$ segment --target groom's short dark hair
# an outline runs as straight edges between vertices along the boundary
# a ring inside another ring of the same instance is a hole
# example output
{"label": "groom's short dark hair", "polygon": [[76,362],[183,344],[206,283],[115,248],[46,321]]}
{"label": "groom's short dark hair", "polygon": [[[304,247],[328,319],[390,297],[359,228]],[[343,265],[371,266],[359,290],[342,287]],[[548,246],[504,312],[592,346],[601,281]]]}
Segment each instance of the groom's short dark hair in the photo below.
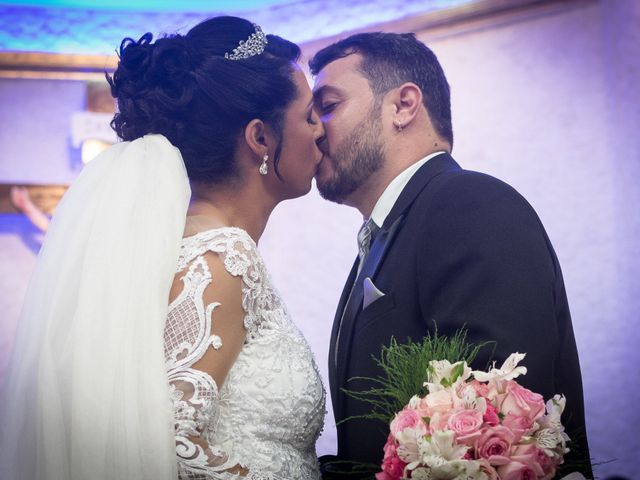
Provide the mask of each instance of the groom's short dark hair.
{"label": "groom's short dark hair", "polygon": [[436,131],[453,146],[453,137],[450,101],[450,90],[444,72],[435,55],[428,47],[416,39],[415,35],[411,33],[401,34],[376,32],[356,34],[339,41],[320,50],[309,62],[311,73],[315,76],[327,65],[335,60],[356,53],[363,57],[359,70],[367,79],[374,94],[379,97],[406,82],[413,82],[422,90],[425,106]]}

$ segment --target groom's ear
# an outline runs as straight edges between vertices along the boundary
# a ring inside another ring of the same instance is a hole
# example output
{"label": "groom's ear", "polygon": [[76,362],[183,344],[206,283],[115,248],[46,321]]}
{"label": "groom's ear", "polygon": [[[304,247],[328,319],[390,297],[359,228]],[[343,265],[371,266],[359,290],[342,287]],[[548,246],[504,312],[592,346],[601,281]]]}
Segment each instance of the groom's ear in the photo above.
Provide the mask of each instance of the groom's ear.
{"label": "groom's ear", "polygon": [[423,97],[421,89],[414,82],[406,82],[395,89],[392,97],[395,113],[393,121],[405,127],[412,123],[423,105]]}

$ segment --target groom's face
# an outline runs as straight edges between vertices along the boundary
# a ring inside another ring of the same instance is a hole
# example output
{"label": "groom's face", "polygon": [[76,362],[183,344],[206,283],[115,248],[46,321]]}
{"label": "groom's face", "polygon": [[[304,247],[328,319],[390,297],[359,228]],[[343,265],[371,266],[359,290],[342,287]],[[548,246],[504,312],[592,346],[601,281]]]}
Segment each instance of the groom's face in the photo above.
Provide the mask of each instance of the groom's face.
{"label": "groom's face", "polygon": [[349,202],[350,197],[365,189],[373,174],[384,165],[384,156],[380,101],[376,100],[367,80],[358,70],[361,58],[357,53],[328,63],[317,75],[314,88],[314,106],[325,128],[325,140],[319,145],[325,156],[315,176],[319,193],[326,199],[340,203]]}

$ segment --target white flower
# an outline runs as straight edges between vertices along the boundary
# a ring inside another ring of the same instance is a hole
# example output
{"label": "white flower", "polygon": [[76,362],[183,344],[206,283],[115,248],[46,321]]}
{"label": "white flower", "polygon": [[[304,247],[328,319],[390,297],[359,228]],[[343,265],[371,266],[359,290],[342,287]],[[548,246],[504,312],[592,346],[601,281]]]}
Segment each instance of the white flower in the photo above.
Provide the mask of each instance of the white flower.
{"label": "white flower", "polygon": [[427,375],[428,381],[422,385],[428,387],[429,392],[431,393],[451,387],[455,388],[461,383],[466,381],[471,376],[472,372],[465,361],[460,361],[453,364],[446,360],[434,360],[429,362],[429,366],[427,369]]}
{"label": "white flower", "polygon": [[481,382],[494,382],[510,380],[527,373],[526,367],[516,365],[527,355],[515,352],[511,354],[504,362],[499,369],[495,369],[495,362],[489,372],[477,371],[472,372],[475,379]]}
{"label": "white flower", "polygon": [[408,407],[414,410],[418,410],[421,405],[423,398],[417,395],[415,395],[409,400]]}
{"label": "white flower", "polygon": [[479,462],[471,460],[456,460],[446,463],[434,468],[432,472],[433,480],[486,480],[486,475],[481,471]]}
{"label": "white flower", "polygon": [[[441,464],[444,461],[448,461],[462,459],[468,450],[468,446],[456,444],[454,432],[449,430],[435,431],[433,436],[419,439],[420,455],[425,459],[430,458],[433,465]],[[430,466],[429,462],[425,462]]]}
{"label": "white flower", "polygon": [[486,475],[481,471],[479,462],[471,460],[463,460],[459,459],[448,461],[439,458],[437,462],[432,462],[427,468],[423,467],[419,467],[412,471],[411,479],[428,480],[488,480]]}
{"label": "white flower", "polygon": [[[463,458],[469,447],[456,444],[454,431],[436,431],[432,437],[425,436],[417,440],[419,451],[418,459],[409,464],[405,468],[405,476],[407,471],[411,471],[411,478],[417,480],[487,480],[486,475],[481,471],[479,462]],[[415,458],[415,450],[412,444],[407,450],[411,450],[411,457]],[[399,446],[398,454],[402,457]]]}
{"label": "white flower", "polygon": [[478,397],[475,389],[470,386],[466,386],[462,392],[461,404],[465,409],[470,410],[475,410],[482,414],[483,416],[486,411],[487,407],[487,400],[483,397]]}
{"label": "white flower", "polygon": [[534,435],[537,446],[548,456],[556,458],[569,452],[569,450],[566,446],[566,443],[569,439],[568,435],[562,430],[551,428],[545,428],[537,431]]}
{"label": "white flower", "polygon": [[419,443],[425,434],[418,429],[412,428],[407,428],[396,434],[396,439],[400,445],[397,448],[398,457],[408,464],[418,464],[420,460],[421,456],[419,448]]}
{"label": "white flower", "polygon": [[423,467],[418,467],[413,470],[411,474],[411,479],[414,480],[433,480],[433,477],[430,469]]}
{"label": "white flower", "polygon": [[556,395],[554,397],[546,402],[546,415],[539,419],[538,422],[544,428],[552,428],[550,427],[562,428],[561,420],[561,416],[564,410],[566,403],[566,398],[562,395]]}
{"label": "white flower", "polygon": [[546,403],[546,414],[536,421],[540,428],[533,434],[538,447],[545,452],[548,456],[555,457],[559,455],[563,455],[569,451],[566,447],[566,442],[569,441],[569,436],[565,433],[564,428],[561,422],[561,415],[564,410],[566,403],[566,398],[561,395],[556,395]]}

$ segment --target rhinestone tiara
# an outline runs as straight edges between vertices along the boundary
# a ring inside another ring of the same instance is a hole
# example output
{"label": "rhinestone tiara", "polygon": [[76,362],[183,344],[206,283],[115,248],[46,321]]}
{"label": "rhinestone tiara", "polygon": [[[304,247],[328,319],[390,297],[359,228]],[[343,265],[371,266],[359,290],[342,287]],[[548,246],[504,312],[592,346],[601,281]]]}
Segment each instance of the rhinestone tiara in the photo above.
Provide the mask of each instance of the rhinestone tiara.
{"label": "rhinestone tiara", "polygon": [[225,53],[224,58],[231,60],[245,59],[260,54],[264,51],[265,47],[268,42],[266,36],[261,29],[260,26],[254,23],[255,32],[253,33],[245,40],[240,41],[238,46],[230,53]]}

